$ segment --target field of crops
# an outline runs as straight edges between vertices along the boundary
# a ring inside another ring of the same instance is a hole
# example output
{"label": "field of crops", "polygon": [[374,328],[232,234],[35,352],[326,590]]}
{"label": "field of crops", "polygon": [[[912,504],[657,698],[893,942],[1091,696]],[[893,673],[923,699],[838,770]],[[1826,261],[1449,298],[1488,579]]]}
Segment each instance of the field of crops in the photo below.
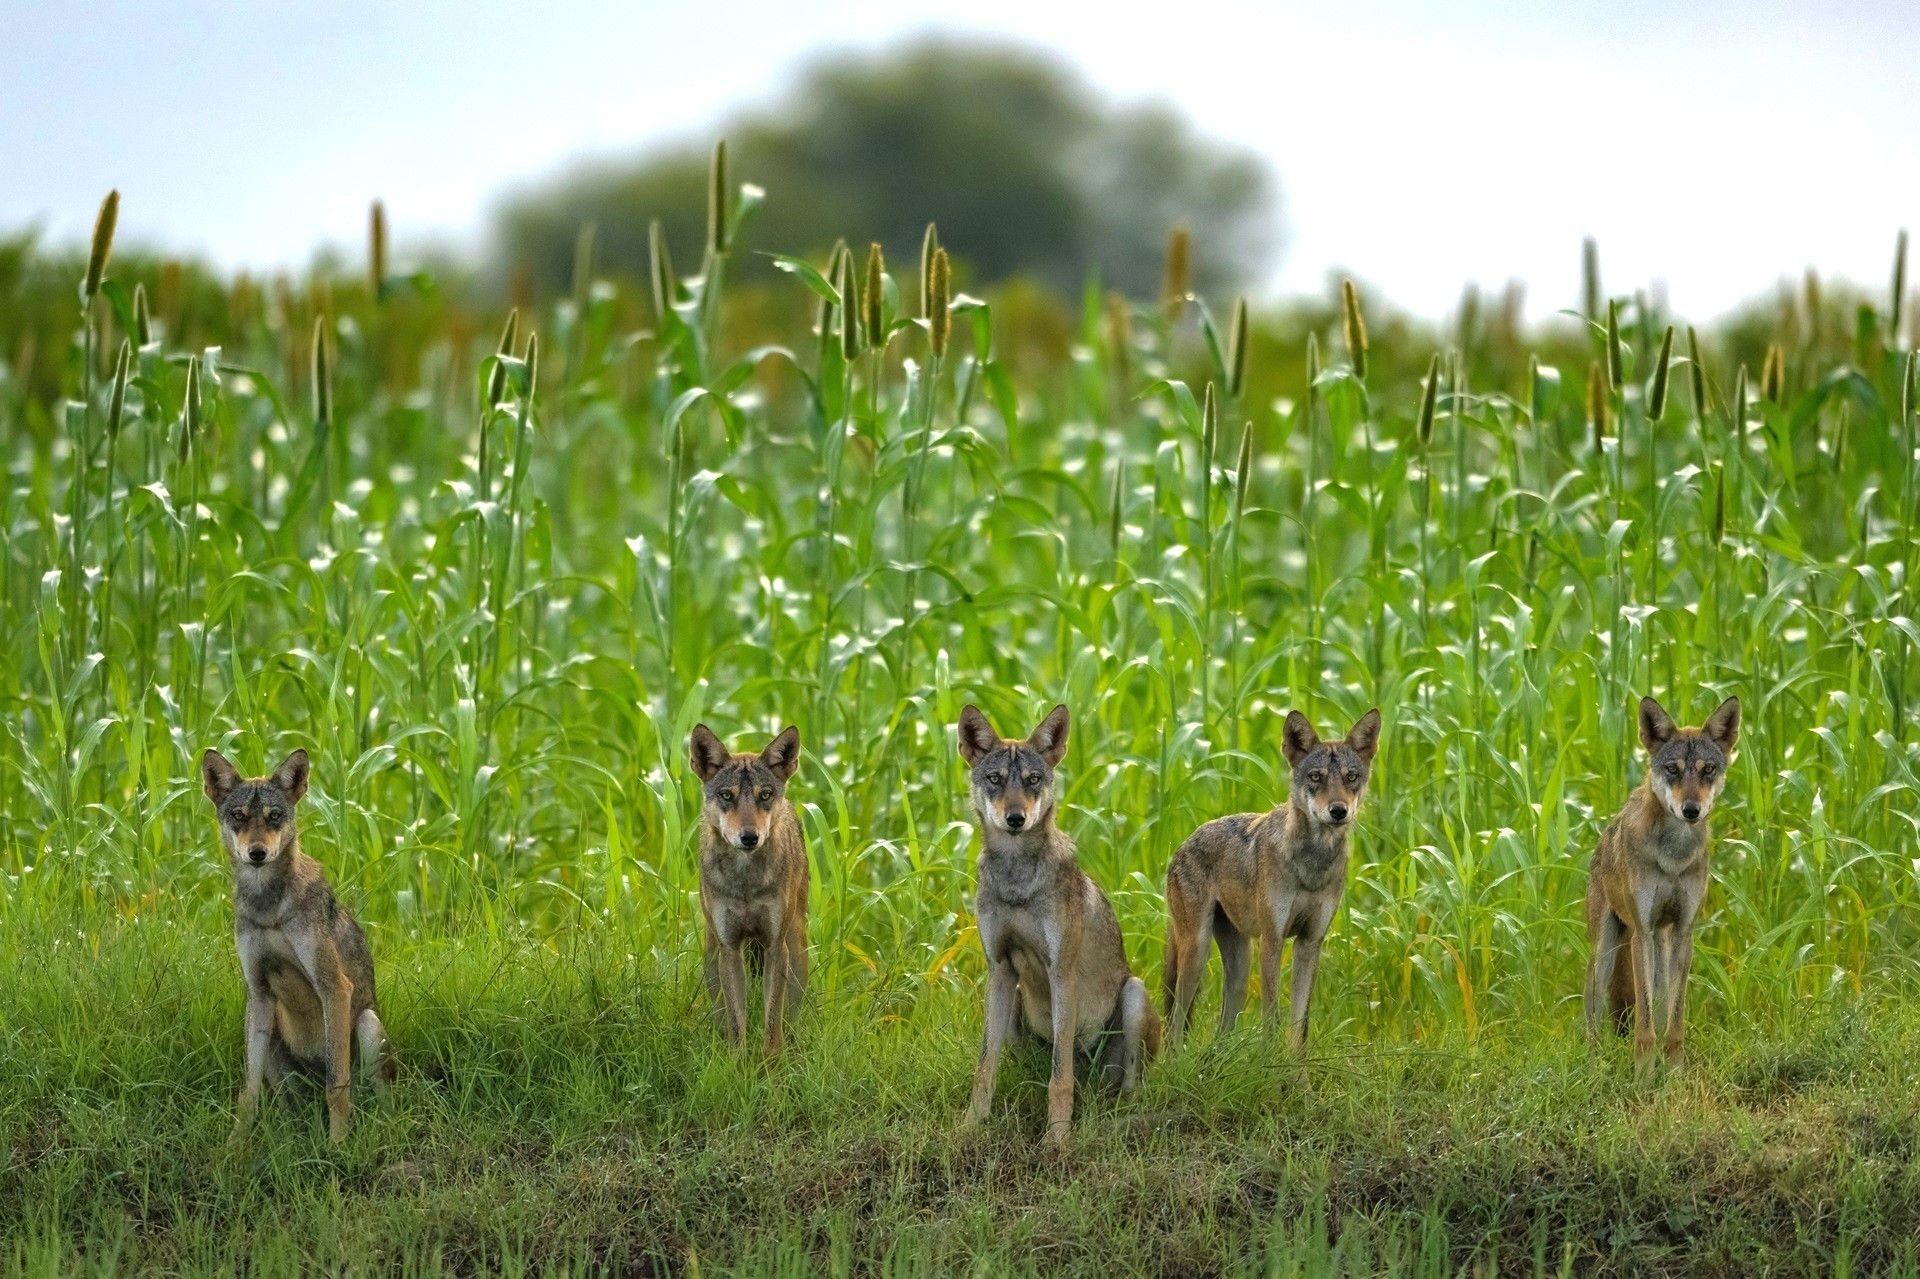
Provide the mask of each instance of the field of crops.
{"label": "field of crops", "polygon": [[[1897,302],[1809,281],[1698,334],[1647,291],[1608,296],[1590,259],[1585,307],[1474,298],[1437,329],[1392,314],[1391,282],[1257,313],[1188,294],[1177,236],[1163,298],[965,291],[965,252],[769,259],[753,236],[754,191],[725,178],[706,245],[660,244],[652,280],[600,279],[585,232],[571,295],[489,301],[388,264],[382,227],[367,275],[224,281],[169,263],[14,252],[0,294],[0,866],[1,1264],[26,1268],[390,1265],[893,1269],[1551,1268],[1916,1266],[1919,909],[1914,375]],[[1061,815],[1157,997],[1165,862],[1199,821],[1284,798],[1279,723],[1296,706],[1330,735],[1376,704],[1387,724],[1302,1066],[1253,1027],[1155,1066],[1135,1100],[1083,1099],[1080,1137],[1062,1163],[1037,1150],[1044,1065],[1010,1061],[1003,1112],[979,1138],[954,1137],[980,1025],[971,819],[951,726],[968,700],[1012,734],[1062,700],[1075,712]],[[194,763],[210,744],[253,773],[303,745],[316,760],[301,836],[370,932],[403,1080],[335,1153],[303,1104],[238,1153],[223,1146],[243,1057],[227,876]],[[1693,974],[1694,1063],[1661,1085],[1634,1087],[1623,1048],[1590,1057],[1578,1039],[1586,864],[1597,832],[1639,777],[1632,704],[1650,692],[1687,724],[1732,692],[1746,707]],[[768,1069],[727,1052],[704,1017],[688,733],[701,720],[743,748],[797,723],[805,756],[792,785],[812,854],[813,989],[788,1059]]]}

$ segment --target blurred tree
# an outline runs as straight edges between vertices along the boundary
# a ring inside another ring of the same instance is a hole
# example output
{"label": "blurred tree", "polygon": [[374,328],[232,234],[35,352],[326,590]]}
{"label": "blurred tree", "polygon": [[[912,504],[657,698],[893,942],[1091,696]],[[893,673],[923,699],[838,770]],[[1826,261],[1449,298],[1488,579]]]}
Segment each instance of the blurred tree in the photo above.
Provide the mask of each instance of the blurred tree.
{"label": "blurred tree", "polygon": [[[984,281],[1028,273],[1062,290],[1075,290],[1090,272],[1138,297],[1156,292],[1167,230],[1184,221],[1195,233],[1197,287],[1218,292],[1257,280],[1273,244],[1276,197],[1259,159],[1200,138],[1168,107],[1116,108],[1102,101],[1073,73],[1044,55],[1009,46],[933,41],[874,56],[838,56],[807,71],[786,102],[742,116],[725,129],[734,173],[769,193],[749,235],[749,246],[818,255],[837,238],[881,241],[897,264],[914,260],[926,222],[938,221],[942,241]],[[497,232],[507,259],[526,262],[546,288],[567,287],[579,226],[595,223],[598,270],[640,276],[646,269],[648,220],[661,217],[678,261],[695,262],[704,227],[706,144],[580,168],[506,198],[498,212]]]}

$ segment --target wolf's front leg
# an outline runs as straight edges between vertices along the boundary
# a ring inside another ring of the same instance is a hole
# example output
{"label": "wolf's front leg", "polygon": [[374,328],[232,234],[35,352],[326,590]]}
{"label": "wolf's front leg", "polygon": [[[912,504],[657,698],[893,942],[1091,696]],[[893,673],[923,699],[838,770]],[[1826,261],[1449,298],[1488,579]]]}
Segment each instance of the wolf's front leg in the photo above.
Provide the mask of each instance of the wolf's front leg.
{"label": "wolf's front leg", "polygon": [[983,1045],[977,1067],[970,1103],[963,1119],[963,1127],[972,1127],[984,1121],[990,1112],[999,1061],[1006,1040],[1011,1032],[1018,1005],[1017,975],[1012,963],[1004,958],[992,963],[987,980]]}
{"label": "wolf's front leg", "polygon": [[1282,934],[1269,922],[1261,930],[1259,941],[1260,993],[1263,1028],[1269,1033],[1273,1030],[1278,1020],[1278,994],[1281,942]]}
{"label": "wolf's front leg", "polygon": [[1630,944],[1634,946],[1634,1025],[1636,1074],[1644,1079],[1651,1076],[1655,1065],[1656,1033],[1654,1022],[1655,1011],[1664,1005],[1663,946],[1654,929],[1644,924],[1635,932]]}
{"label": "wolf's front leg", "polygon": [[704,983],[709,995],[710,1007],[714,1020],[716,1031],[724,1037],[730,1032],[730,1021],[726,1006],[719,959],[720,947],[712,932],[710,921],[702,949],[702,970]]}
{"label": "wolf's front leg", "polygon": [[270,992],[253,990],[250,983],[245,1011],[245,1080],[238,1104],[234,1132],[236,1139],[245,1133],[257,1112],[260,1097],[265,1085],[274,1026],[274,1010]]}
{"label": "wolf's front leg", "polygon": [[776,933],[768,939],[765,952],[765,967],[762,975],[763,991],[764,1056],[771,1058],[778,1054],[784,1042],[784,1015],[787,1005],[789,950],[784,934]]}
{"label": "wolf's front leg", "polygon": [[734,1046],[744,1045],[747,1031],[746,994],[746,978],[743,952],[740,946],[712,938],[709,944],[716,949],[715,960],[718,972],[720,997],[718,1007],[723,1032]]}
{"label": "wolf's front leg", "polygon": [[1075,1037],[1077,1026],[1076,983],[1077,957],[1069,956],[1055,963],[1049,974],[1052,1042],[1052,1068],[1048,1089],[1048,1119],[1046,1143],[1057,1149],[1066,1146],[1070,1136],[1073,1104]]}
{"label": "wolf's front leg", "polygon": [[1310,941],[1304,938],[1295,939],[1291,964],[1291,990],[1288,1041],[1290,1050],[1300,1051],[1307,1041],[1310,1005],[1324,940],[1323,935]]}
{"label": "wolf's front leg", "polygon": [[1692,920],[1690,916],[1674,927],[1670,942],[1670,956],[1667,967],[1667,1000],[1665,1042],[1665,1055],[1669,1063],[1677,1065],[1683,1057],[1686,996],[1693,950]]}
{"label": "wolf's front leg", "polygon": [[1295,943],[1291,963],[1291,989],[1289,1039],[1290,1047],[1296,1051],[1304,1047],[1307,1039],[1310,1007],[1323,947],[1338,901],[1322,899],[1310,906],[1312,913]]}
{"label": "wolf's front leg", "polygon": [[336,1144],[345,1139],[352,1108],[350,1074],[354,1021],[351,1011],[353,986],[348,978],[336,970],[321,997],[324,1026],[326,1082],[326,1100],[329,1119],[329,1139]]}
{"label": "wolf's front leg", "polygon": [[808,981],[809,959],[805,921],[802,917],[791,923],[785,931],[787,950],[786,971],[786,1014],[790,1017],[796,1014],[804,997]]}

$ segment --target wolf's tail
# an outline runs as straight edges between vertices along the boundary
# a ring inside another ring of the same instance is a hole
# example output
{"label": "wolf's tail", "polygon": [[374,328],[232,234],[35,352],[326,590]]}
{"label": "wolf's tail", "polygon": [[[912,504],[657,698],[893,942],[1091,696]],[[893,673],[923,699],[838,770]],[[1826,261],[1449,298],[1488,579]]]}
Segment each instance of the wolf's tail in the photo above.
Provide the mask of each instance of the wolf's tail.
{"label": "wolf's tail", "polygon": [[[1172,1013],[1178,976],[1178,949],[1169,929],[1162,969],[1162,985],[1161,1016],[1171,1017]],[[1156,1041],[1159,1033],[1159,1016],[1153,1019]]]}
{"label": "wolf's tail", "polygon": [[1624,1036],[1631,1035],[1636,978],[1634,964],[1634,948],[1630,941],[1622,945],[1612,972],[1607,995],[1608,1009],[1615,1031]]}
{"label": "wolf's tail", "polygon": [[1150,1004],[1146,1008],[1141,1038],[1143,1061],[1151,1061],[1159,1055],[1162,1039],[1162,1024],[1161,1017]]}
{"label": "wolf's tail", "polygon": [[1179,955],[1183,947],[1179,924],[1185,916],[1185,894],[1176,875],[1169,874],[1166,892],[1168,922],[1162,971],[1162,1016],[1171,1018],[1174,1008],[1179,970]]}

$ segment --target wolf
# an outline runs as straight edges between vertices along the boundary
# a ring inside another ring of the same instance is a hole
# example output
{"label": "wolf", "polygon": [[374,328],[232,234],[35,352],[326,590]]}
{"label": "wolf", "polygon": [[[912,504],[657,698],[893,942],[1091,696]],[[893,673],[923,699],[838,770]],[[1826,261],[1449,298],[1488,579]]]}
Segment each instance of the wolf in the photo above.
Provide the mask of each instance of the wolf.
{"label": "wolf", "polygon": [[786,1019],[798,1011],[808,980],[807,910],[809,867],[801,826],[785,791],[801,754],[798,728],[788,726],[759,753],[731,754],[707,725],[698,724],[691,735],[690,759],[703,788],[699,873],[700,899],[705,925],[704,975],[721,1031],[737,1047],[747,1040],[746,968],[751,963],[763,979],[763,1053],[771,1058],[783,1047]]}
{"label": "wolf", "polygon": [[305,750],[296,750],[269,776],[246,780],[217,750],[207,749],[200,760],[203,791],[214,807],[233,873],[236,945],[246,985],[246,1075],[234,1130],[237,1138],[254,1119],[263,1090],[295,1072],[318,1076],[324,1083],[330,1140],[344,1141],[351,1113],[350,1071],[356,1063],[382,1088],[393,1080],[394,1064],[378,1010],[371,953],[359,925],[337,901],[319,864],[301,851],[296,820],[297,806],[307,791],[311,763]]}
{"label": "wolf", "polygon": [[1282,729],[1282,750],[1293,772],[1288,801],[1268,812],[1235,814],[1202,824],[1177,850],[1167,872],[1168,932],[1163,973],[1163,994],[1170,1044],[1178,1044],[1185,1030],[1207,965],[1209,941],[1220,951],[1224,981],[1219,1033],[1231,1031],[1245,1002],[1254,940],[1259,941],[1263,1008],[1269,1026],[1276,1018],[1280,948],[1288,938],[1293,940],[1289,1045],[1297,1051],[1306,1042],[1310,1003],[1325,938],[1347,881],[1349,834],[1367,789],[1381,731],[1380,711],[1371,708],[1341,741],[1323,741],[1303,713],[1290,710]]}
{"label": "wolf", "polygon": [[1058,828],[1055,771],[1067,751],[1069,711],[1057,705],[1025,741],[1003,741],[979,709],[967,704],[958,720],[958,749],[970,772],[971,799],[981,833],[976,904],[977,929],[988,966],[984,1039],[963,1127],[975,1127],[989,1115],[1001,1051],[1018,1026],[1052,1045],[1052,1067],[1048,1090],[1047,1145],[1061,1149],[1070,1138],[1076,1050],[1083,1048],[1097,1061],[1106,1080],[1124,1093],[1136,1086],[1142,1066],[1158,1049],[1159,1025],[1142,982],[1130,972],[1117,917],[1106,895],[1077,865],[1074,843]]}
{"label": "wolf", "polygon": [[1637,1074],[1650,1076],[1656,1064],[1656,1042],[1663,1038],[1666,1060],[1677,1064],[1683,1055],[1686,986],[1693,950],[1693,930],[1709,881],[1710,812],[1725,783],[1727,767],[1738,740],[1741,712],[1738,697],[1727,697],[1699,728],[1680,728],[1654,698],[1643,697],[1638,708],[1639,737],[1649,759],[1646,775],[1625,806],[1601,833],[1593,860],[1587,899],[1587,921],[1591,952],[1584,997],[1589,1040],[1599,1041],[1609,1015],[1617,1031],[1633,1030]]}

